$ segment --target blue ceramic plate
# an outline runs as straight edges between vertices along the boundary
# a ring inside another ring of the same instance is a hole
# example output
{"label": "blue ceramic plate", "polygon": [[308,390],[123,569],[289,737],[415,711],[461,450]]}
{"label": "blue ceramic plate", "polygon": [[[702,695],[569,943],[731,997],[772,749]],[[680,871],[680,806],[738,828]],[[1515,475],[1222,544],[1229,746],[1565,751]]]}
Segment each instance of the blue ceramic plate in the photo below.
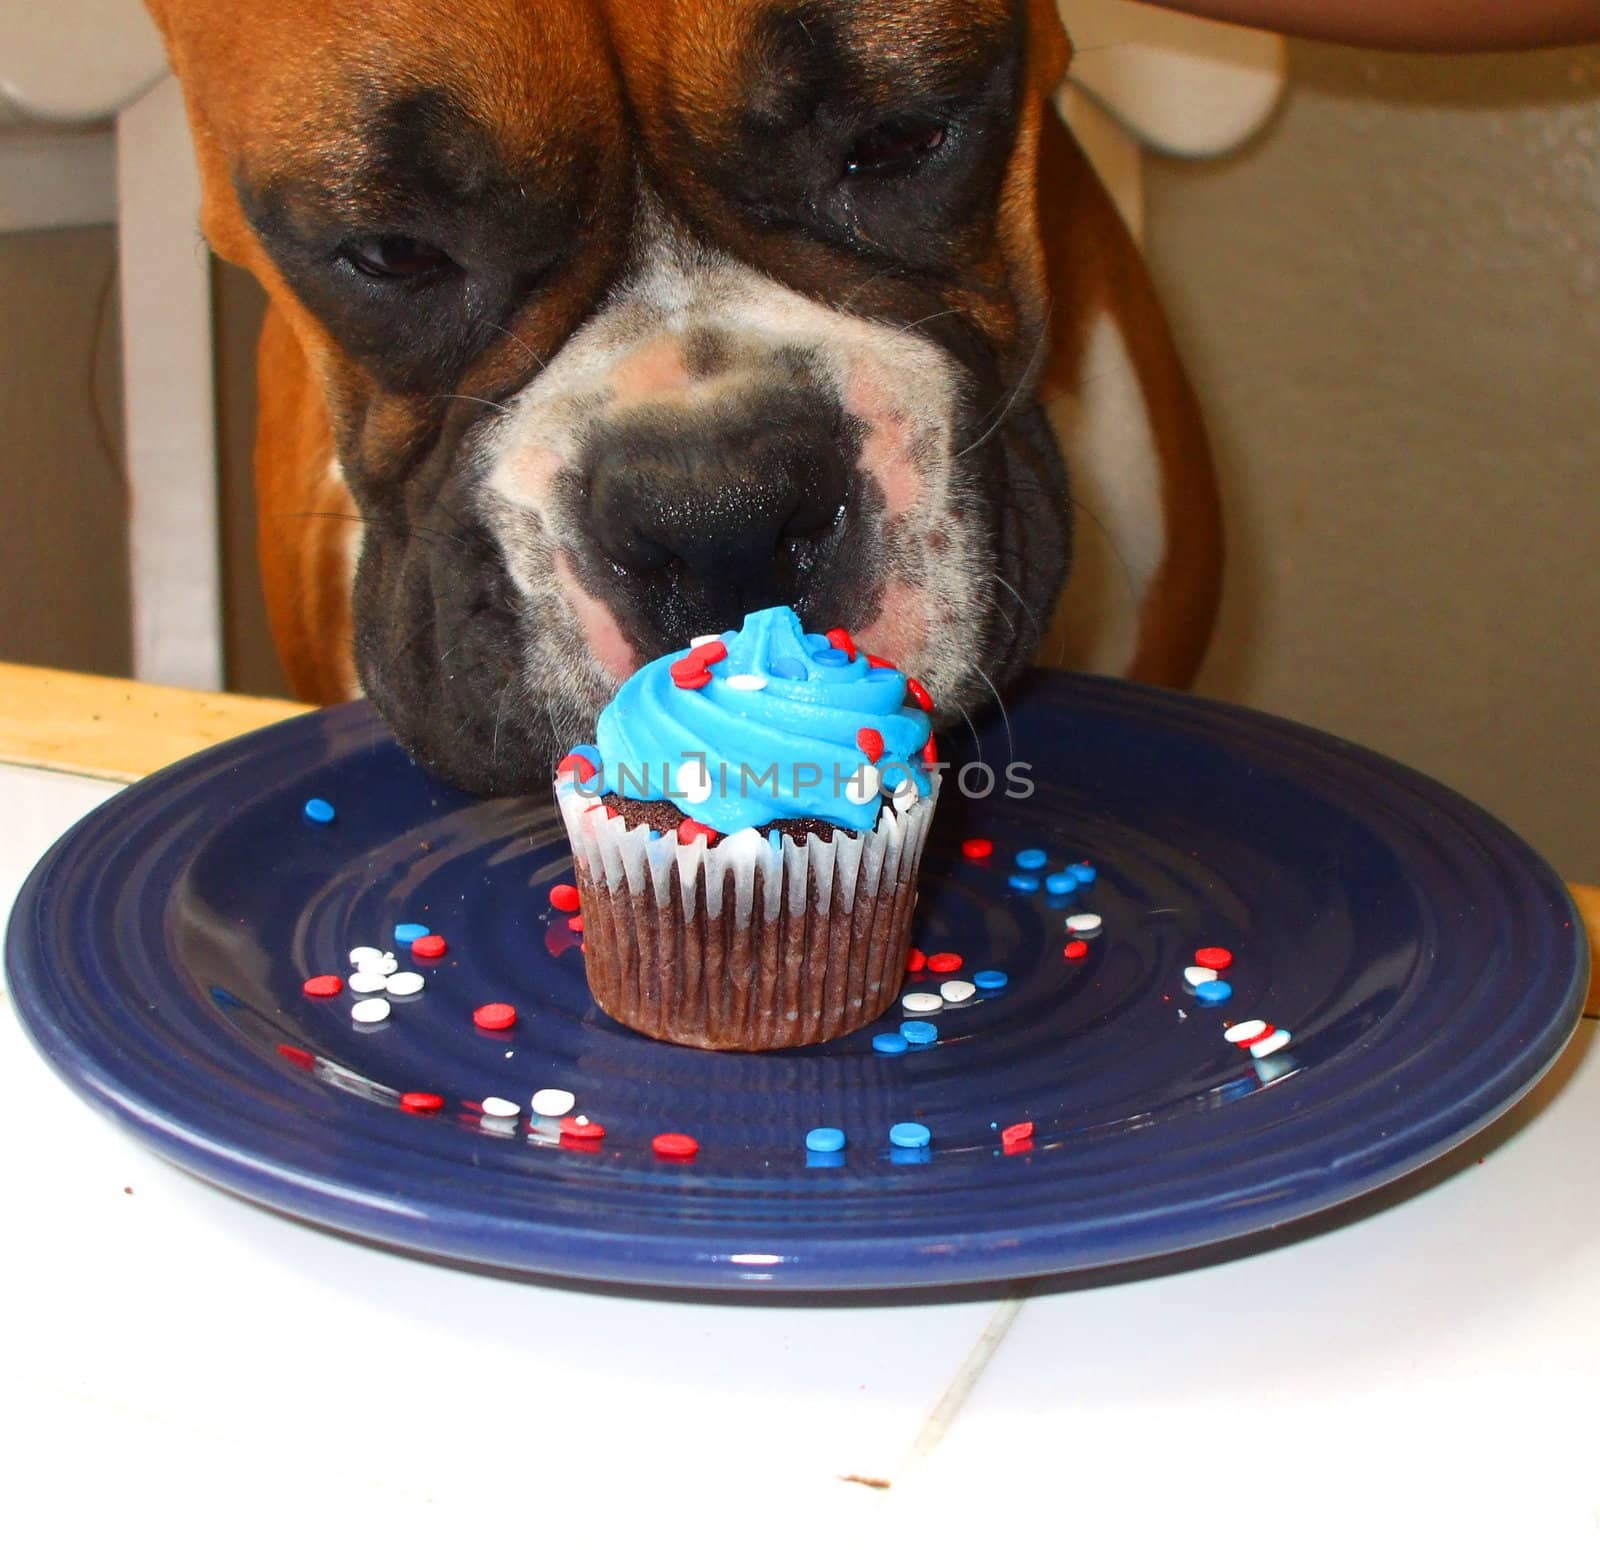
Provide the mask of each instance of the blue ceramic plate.
{"label": "blue ceramic plate", "polygon": [[[567,847],[547,803],[468,800],[414,768],[363,705],[306,716],[199,755],[117,795],[60,840],[24,886],[8,934],[7,967],[20,1014],[48,1059],[81,1094],[183,1168],[272,1207],[378,1241],[486,1265],[652,1285],[846,1289],[953,1283],[1093,1267],[1214,1243],[1314,1213],[1419,1167],[1488,1123],[1539,1079],[1576,1025],[1586,972],[1584,937],[1560,882],[1522,843],[1478,808],[1416,774],[1331,738],[1255,714],[1115,682],[1040,676],[981,741],[992,764],[1031,763],[1032,797],[966,799],[949,779],[924,872],[916,941],[1010,976],[1006,988],[937,1014],[938,1043],[886,1056],[871,1041],[900,1016],[822,1048],[765,1056],[713,1054],[655,1044],[597,1013],[587,994],[578,940],[547,896],[570,872]],[[314,1002],[301,989],[310,974],[345,972],[351,946],[390,945],[398,922],[423,922],[450,943],[424,970],[429,988],[374,1029],[352,1022],[349,995]],[[575,1145],[528,1123],[529,1094],[544,1087],[570,1089],[605,1140]],[[1046,849],[1048,874],[1087,860],[1099,876],[1071,896],[1014,889],[1016,852]],[[1187,992],[1182,971],[1204,945],[1232,949],[1231,1001],[1208,1009]],[[1225,1023],[1252,1017],[1292,1031],[1288,1048],[1259,1061],[1224,1038]],[[1068,913],[1103,917],[1081,960],[1063,957]],[[658,1160],[650,1141],[667,1130],[699,1140],[692,1163]],[[491,1000],[516,1004],[510,1032],[478,1031],[470,1013]],[[841,1127],[849,1145],[830,1159],[807,1155],[807,1131]],[[892,1148],[889,1127],[915,1119],[932,1132],[927,1148]],[[518,1122],[485,1122],[480,1105],[494,1095],[523,1105]],[[431,1116],[403,1110],[398,1095],[421,1090],[444,1100]],[[302,816],[312,795],[338,809],[326,827]],[[961,855],[970,834],[994,840],[987,863]],[[1005,1146],[1004,1129],[1030,1119],[1032,1144]]]}

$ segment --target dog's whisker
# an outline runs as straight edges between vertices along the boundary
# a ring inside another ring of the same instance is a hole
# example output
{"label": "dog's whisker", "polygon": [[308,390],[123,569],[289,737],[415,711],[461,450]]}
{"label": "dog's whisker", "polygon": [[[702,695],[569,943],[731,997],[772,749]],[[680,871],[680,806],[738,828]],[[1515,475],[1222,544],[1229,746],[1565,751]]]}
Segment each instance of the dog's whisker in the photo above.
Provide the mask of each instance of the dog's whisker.
{"label": "dog's whisker", "polygon": [[953,461],[958,461],[979,448],[999,430],[1024,392],[1032,386],[1049,337],[1050,313],[1048,309],[1041,323],[1027,365],[1016,381],[999,412],[975,440],[954,455]]}
{"label": "dog's whisker", "polygon": [[1008,754],[1008,764],[1015,763],[1015,746],[1009,716],[1000,693],[993,682],[983,670],[974,661],[972,668],[988,687],[995,701],[1000,714],[1005,732]]}
{"label": "dog's whisker", "polygon": [[959,309],[947,308],[930,314],[902,325],[894,332],[902,334],[930,322],[944,317],[960,315]]}
{"label": "dog's whisker", "polygon": [[[286,520],[311,519],[348,522],[370,527],[382,526],[380,519],[361,514],[336,511],[302,511],[286,515]],[[468,545],[472,540],[469,535],[458,530],[454,532],[431,528],[414,523],[405,523],[405,530],[409,535],[451,543],[461,546]]]}
{"label": "dog's whisker", "polygon": [[992,579],[1006,590],[1016,600],[1027,616],[1042,640],[1045,631],[1037,615],[1014,586],[1009,583],[997,569],[992,574]]}
{"label": "dog's whisker", "polygon": [[484,406],[502,415],[509,414],[511,410],[506,406],[487,399],[468,394],[452,393],[442,393],[434,395],[434,401],[455,400],[470,402]]}
{"label": "dog's whisker", "polygon": [[516,343],[540,369],[547,369],[547,362],[534,351],[515,331],[490,322],[489,327]]}
{"label": "dog's whisker", "polygon": [[500,733],[506,707],[506,703],[512,692],[518,685],[519,679],[514,675],[507,679],[496,699],[496,708],[491,741],[491,765],[497,757]]}
{"label": "dog's whisker", "polygon": [[974,751],[981,746],[975,724],[965,708],[957,704],[958,711],[966,725],[973,741]]}

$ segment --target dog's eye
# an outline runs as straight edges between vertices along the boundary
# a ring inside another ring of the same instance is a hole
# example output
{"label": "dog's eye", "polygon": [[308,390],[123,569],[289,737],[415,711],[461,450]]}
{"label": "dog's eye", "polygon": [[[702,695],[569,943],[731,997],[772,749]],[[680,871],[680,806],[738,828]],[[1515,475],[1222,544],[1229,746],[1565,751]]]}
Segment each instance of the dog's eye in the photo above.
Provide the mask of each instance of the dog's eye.
{"label": "dog's eye", "polygon": [[443,250],[422,240],[402,235],[382,235],[350,241],[344,245],[342,252],[351,264],[362,273],[377,279],[415,279],[435,274],[453,266],[453,262]]}
{"label": "dog's eye", "polygon": [[920,119],[901,118],[888,120],[870,129],[856,138],[845,152],[844,172],[847,177],[896,175],[910,170],[919,162],[939,149],[946,141],[947,131],[945,125]]}

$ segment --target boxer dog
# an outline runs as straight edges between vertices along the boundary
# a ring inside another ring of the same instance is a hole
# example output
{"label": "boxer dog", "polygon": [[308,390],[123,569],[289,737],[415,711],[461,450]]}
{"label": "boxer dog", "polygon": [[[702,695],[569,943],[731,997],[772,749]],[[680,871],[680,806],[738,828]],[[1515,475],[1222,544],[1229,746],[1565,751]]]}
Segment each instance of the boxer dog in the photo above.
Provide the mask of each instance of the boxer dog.
{"label": "boxer dog", "polygon": [[1122,667],[1144,678],[1180,682],[1195,668],[1216,604],[1218,510],[1203,430],[1146,276],[1127,234],[1051,104],[1070,50],[1049,0],[149,0],[186,95],[204,185],[203,228],[218,254],[253,271],[267,289],[257,467],[262,558],[275,637],[296,692],[324,702],[365,690],[406,748],[443,778],[484,794],[544,788],[555,755],[584,736],[617,682],[642,661],[775,602],[793,605],[815,629],[839,625],[922,680],[947,720],[981,705],[1041,649],[1069,566],[1073,478],[1124,570],[1138,628]]}

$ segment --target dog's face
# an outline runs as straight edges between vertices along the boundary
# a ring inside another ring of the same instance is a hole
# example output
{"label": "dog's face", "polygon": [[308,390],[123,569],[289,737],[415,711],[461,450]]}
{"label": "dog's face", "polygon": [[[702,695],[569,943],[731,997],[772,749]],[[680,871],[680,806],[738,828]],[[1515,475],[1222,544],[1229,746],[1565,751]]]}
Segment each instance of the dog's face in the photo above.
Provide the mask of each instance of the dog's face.
{"label": "dog's face", "polygon": [[403,742],[445,777],[482,792],[542,788],[556,752],[582,737],[618,680],[645,659],[775,602],[792,604],[813,629],[845,624],[863,645],[921,677],[947,718],[976,705],[1031,653],[1065,575],[1064,471],[1030,389],[1044,357],[1048,303],[1034,212],[1036,123],[1066,47],[1045,0],[389,0],[380,7],[341,0],[153,0],[190,100],[207,188],[206,230],[225,256],[253,267],[287,311],[327,393],[340,469],[366,520],[353,601],[361,682]]}

